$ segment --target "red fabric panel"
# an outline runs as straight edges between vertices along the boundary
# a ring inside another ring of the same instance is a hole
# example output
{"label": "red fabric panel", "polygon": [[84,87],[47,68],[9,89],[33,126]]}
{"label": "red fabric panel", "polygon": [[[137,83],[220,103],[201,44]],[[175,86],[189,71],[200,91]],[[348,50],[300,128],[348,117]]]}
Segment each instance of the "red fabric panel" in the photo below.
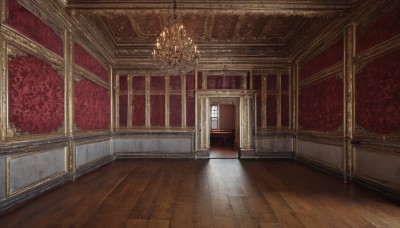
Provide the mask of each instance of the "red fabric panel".
{"label": "red fabric panel", "polygon": [[150,118],[151,126],[165,126],[165,95],[151,95],[150,97],[151,113]]}
{"label": "red fabric panel", "polygon": [[33,56],[30,55],[26,56],[21,56],[11,59],[8,65],[9,69],[9,82],[8,86],[9,100],[9,121],[15,125],[20,130],[27,133],[38,134],[49,133],[58,129],[62,126],[64,118],[64,86],[63,80],[59,74],[48,64]]}
{"label": "red fabric panel", "polygon": [[171,91],[177,91],[181,90],[181,77],[179,76],[171,76],[170,79],[170,87]]}
{"label": "red fabric panel", "polygon": [[277,76],[275,75],[267,75],[267,90],[276,90],[277,86]]}
{"label": "red fabric panel", "polygon": [[127,125],[127,119],[128,101],[128,96],[126,95],[120,95],[119,98],[119,123],[120,127],[126,127]]}
{"label": "red fabric panel", "polygon": [[134,95],[133,97],[133,101],[132,122],[132,126],[145,126],[145,119],[146,99],[145,95]]}
{"label": "red fabric panel", "polygon": [[208,76],[207,79],[207,89],[242,89],[243,77],[241,76]]}
{"label": "red fabric panel", "polygon": [[375,21],[369,23],[368,25],[360,26],[357,29],[357,46],[356,44],[357,54],[368,49],[389,39],[399,34],[400,34],[400,4],[392,10]]}
{"label": "red fabric panel", "polygon": [[262,79],[261,75],[254,75],[253,78],[253,89],[256,90],[261,91],[262,87],[262,82],[261,78]]}
{"label": "red fabric panel", "polygon": [[165,77],[163,76],[153,76],[155,77],[150,77],[150,90],[153,91],[165,91]]}
{"label": "red fabric panel", "polygon": [[261,111],[262,104],[261,101],[261,96],[259,93],[256,98],[257,100],[256,99],[257,105],[257,111],[256,109],[257,115],[256,113],[257,117],[257,126],[261,126],[262,125],[261,122],[262,124]]}
{"label": "red fabric panel", "polygon": [[181,96],[179,95],[170,95],[170,126],[181,126],[182,117],[181,106]]}
{"label": "red fabric panel", "polygon": [[300,80],[306,79],[307,78],[312,75],[321,71],[343,60],[343,54],[344,50],[343,41],[343,37],[341,37],[336,43],[329,47],[309,61],[301,68],[300,73]]}
{"label": "red fabric panel", "polygon": [[26,9],[15,0],[8,0],[8,17],[6,23],[21,33],[42,45],[46,48],[62,57],[63,55],[63,43],[62,39],[58,36],[54,30]]}
{"label": "red fabric panel", "polygon": [[289,89],[289,75],[285,74],[283,75],[281,75],[281,87],[283,91],[288,91]]}
{"label": "red fabric panel", "polygon": [[189,74],[187,75],[186,76],[186,90],[192,92],[192,90],[196,89],[195,88],[195,76],[190,74]]}
{"label": "red fabric panel", "polygon": [[186,117],[187,115],[186,125],[189,127],[194,127],[195,125],[195,106],[194,97],[187,97],[187,110]]}
{"label": "red fabric panel", "polygon": [[120,90],[122,91],[126,91],[128,90],[128,86],[127,77],[126,75],[122,75],[118,78],[120,78],[119,87],[120,85]]}
{"label": "red fabric panel", "polygon": [[339,78],[332,77],[310,86],[300,91],[299,100],[299,125],[305,130],[333,131],[342,126],[343,118],[343,81]]}
{"label": "red fabric panel", "polygon": [[74,82],[74,111],[75,123],[78,128],[82,130],[88,130],[105,129],[109,128],[110,120],[110,97],[108,91],[102,87],[99,86],[86,79],[83,79],[78,82]]}
{"label": "red fabric panel", "polygon": [[96,59],[77,43],[75,43],[74,46],[74,63],[84,68],[100,78],[107,82],[109,81],[109,77],[108,72]]}
{"label": "red fabric panel", "polygon": [[356,116],[357,124],[370,132],[388,134],[400,134],[400,66],[399,62],[400,58],[400,50],[383,56],[367,64],[362,70],[362,71],[356,74]]}
{"label": "red fabric panel", "polygon": [[277,108],[276,95],[268,95],[267,98],[267,126],[270,127],[276,127],[277,125]]}
{"label": "red fabric panel", "polygon": [[145,89],[145,77],[143,76],[134,76],[132,80],[132,87],[133,91],[143,91],[144,93]]}
{"label": "red fabric panel", "polygon": [[282,95],[281,98],[281,126],[288,127],[289,125],[289,120],[290,116],[289,109],[289,96],[287,95]]}

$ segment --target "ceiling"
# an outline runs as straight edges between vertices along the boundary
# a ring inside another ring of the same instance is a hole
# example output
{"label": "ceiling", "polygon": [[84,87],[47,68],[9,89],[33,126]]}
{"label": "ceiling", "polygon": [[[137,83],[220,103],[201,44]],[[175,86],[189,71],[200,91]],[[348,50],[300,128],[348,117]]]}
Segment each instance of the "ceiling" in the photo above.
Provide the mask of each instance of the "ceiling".
{"label": "ceiling", "polygon": [[[350,12],[354,0],[245,0],[241,1],[207,0],[200,1],[196,0],[177,0],[177,13],[187,32],[198,45],[202,57],[200,63],[205,68],[212,67],[216,64],[223,65],[235,65],[243,68],[254,67],[276,62],[286,62],[308,41],[327,26],[331,26],[334,21]],[[102,36],[106,46],[109,46],[118,67],[151,68],[152,64],[145,60],[149,60],[157,37],[163,27],[169,22],[173,14],[173,1],[152,0],[144,1],[120,0],[69,0],[66,7],[69,13],[82,23],[90,25],[91,29]]]}

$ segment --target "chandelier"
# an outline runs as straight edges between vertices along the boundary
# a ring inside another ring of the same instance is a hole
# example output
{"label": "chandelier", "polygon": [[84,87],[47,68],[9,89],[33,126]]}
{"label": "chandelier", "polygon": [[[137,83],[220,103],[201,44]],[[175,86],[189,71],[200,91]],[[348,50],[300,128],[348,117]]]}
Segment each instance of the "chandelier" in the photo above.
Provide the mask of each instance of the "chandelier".
{"label": "chandelier", "polygon": [[182,24],[180,24],[178,19],[176,15],[176,0],[173,1],[174,4],[173,9],[174,16],[170,23],[162,30],[157,40],[156,46],[153,52],[153,58],[156,63],[161,69],[166,70],[171,73],[185,73],[195,68],[200,55],[199,51],[191,38],[187,36]]}

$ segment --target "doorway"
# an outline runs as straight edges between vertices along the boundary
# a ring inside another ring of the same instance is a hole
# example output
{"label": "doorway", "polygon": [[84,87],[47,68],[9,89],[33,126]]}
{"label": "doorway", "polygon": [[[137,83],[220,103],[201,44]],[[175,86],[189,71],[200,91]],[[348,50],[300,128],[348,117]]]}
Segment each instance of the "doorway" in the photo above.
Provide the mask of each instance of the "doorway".
{"label": "doorway", "polygon": [[210,158],[215,159],[237,159],[239,156],[237,146],[237,131],[238,127],[237,116],[237,106],[233,104],[215,103],[211,104],[210,111],[210,133],[209,137],[210,147]]}

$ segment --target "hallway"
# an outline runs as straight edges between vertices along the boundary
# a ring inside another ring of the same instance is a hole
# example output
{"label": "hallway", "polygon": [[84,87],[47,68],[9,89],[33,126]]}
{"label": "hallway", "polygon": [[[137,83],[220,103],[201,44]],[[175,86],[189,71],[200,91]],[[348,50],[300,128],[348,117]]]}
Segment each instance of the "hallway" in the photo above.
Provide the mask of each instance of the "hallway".
{"label": "hallway", "polygon": [[0,217],[0,227],[100,227],[373,227],[400,227],[400,207],[393,202],[379,194],[354,184],[347,185],[340,179],[315,170],[309,167],[291,160],[249,160],[245,161],[233,159],[188,160],[118,160],[98,170],[79,179],[74,183],[69,183],[35,200],[10,214]]}

